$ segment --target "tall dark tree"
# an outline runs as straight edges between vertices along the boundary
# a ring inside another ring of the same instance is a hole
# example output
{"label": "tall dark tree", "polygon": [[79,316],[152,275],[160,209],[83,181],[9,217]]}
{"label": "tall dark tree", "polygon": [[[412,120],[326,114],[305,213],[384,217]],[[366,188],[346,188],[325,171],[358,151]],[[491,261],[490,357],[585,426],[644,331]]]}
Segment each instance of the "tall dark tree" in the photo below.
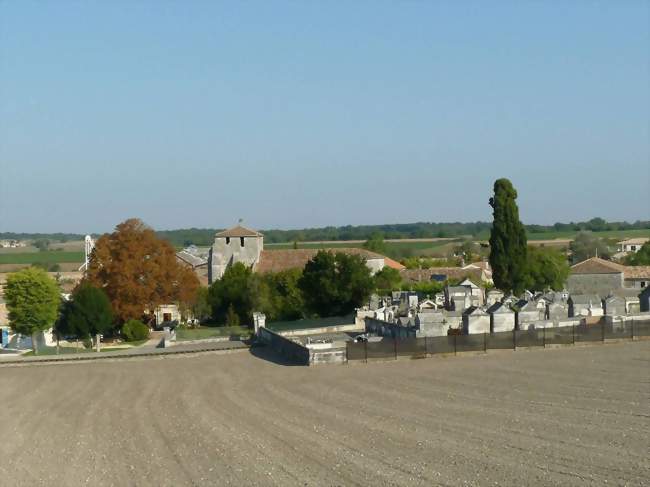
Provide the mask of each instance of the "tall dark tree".
{"label": "tall dark tree", "polygon": [[109,298],[103,290],[84,282],[73,292],[71,305],[64,307],[62,319],[66,322],[61,327],[69,333],[81,338],[95,337],[95,343],[98,352],[100,343],[99,335],[109,332],[113,327],[113,312]]}
{"label": "tall dark tree", "polygon": [[488,201],[493,210],[493,222],[490,239],[490,253],[489,260],[493,270],[493,279],[496,287],[502,290],[517,293],[522,292],[525,288],[527,277],[526,269],[527,263],[527,240],[524,226],[519,219],[519,211],[516,203],[517,193],[510,180],[504,178],[494,181],[494,196]]}

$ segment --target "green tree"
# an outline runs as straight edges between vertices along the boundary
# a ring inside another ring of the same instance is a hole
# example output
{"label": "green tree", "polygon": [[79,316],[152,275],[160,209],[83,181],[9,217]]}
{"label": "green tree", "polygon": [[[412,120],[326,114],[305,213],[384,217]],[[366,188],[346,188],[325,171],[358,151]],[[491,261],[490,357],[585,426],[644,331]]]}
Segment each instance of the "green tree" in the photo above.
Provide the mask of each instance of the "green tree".
{"label": "green tree", "polygon": [[626,264],[631,266],[650,265],[650,241],[647,242],[635,253],[630,254],[626,259]]}
{"label": "green tree", "polygon": [[363,248],[381,254],[385,254],[387,249],[386,250],[386,245],[384,241],[383,233],[373,233],[367,241],[363,244]]}
{"label": "green tree", "polygon": [[251,268],[246,266],[242,262],[238,262],[226,269],[222,278],[214,282],[210,287],[208,293],[208,300],[212,309],[212,317],[219,322],[224,322],[229,308],[231,304],[242,322],[251,322],[253,312],[261,308],[268,301],[268,291],[265,284],[258,275],[254,274]]}
{"label": "green tree", "polygon": [[528,250],[527,281],[527,288],[532,290],[541,291],[552,289],[558,291],[563,289],[569,274],[570,269],[566,257],[561,252],[555,249],[537,246],[530,246]]}
{"label": "green tree", "polygon": [[380,292],[384,293],[399,289],[402,282],[401,276],[398,270],[387,266],[383,266],[385,267],[374,275],[375,285],[375,289]]}
{"label": "green tree", "polygon": [[98,352],[100,348],[100,335],[109,332],[113,327],[113,313],[110,301],[108,297],[104,291],[87,283],[83,283],[73,292],[72,299],[72,305],[64,311],[66,311],[67,330],[73,330],[75,335],[82,338],[95,337],[95,345]]}
{"label": "green tree", "polygon": [[569,246],[571,253],[571,259],[574,264],[595,256],[607,259],[610,259],[610,249],[604,240],[589,232],[580,232],[570,244]]}
{"label": "green tree", "polygon": [[490,238],[490,254],[489,259],[493,272],[493,279],[496,287],[504,291],[511,291],[515,293],[521,293],[526,287],[527,242],[525,229],[519,218],[518,207],[516,203],[517,193],[511,182],[504,178],[494,182],[494,196],[488,201],[493,210],[493,223]]}
{"label": "green tree", "polygon": [[298,285],[299,280],[302,275],[302,269],[289,269],[275,273],[269,273],[262,276],[262,278],[266,284],[269,294],[269,298],[265,307],[260,310],[266,314],[268,321],[285,321],[303,318],[305,314],[305,305],[302,293]]}
{"label": "green tree", "polygon": [[236,313],[232,303],[230,303],[226,315],[226,325],[232,327],[236,327],[240,326],[240,319],[238,314]]}
{"label": "green tree", "polygon": [[35,241],[33,245],[40,251],[46,251],[48,250],[50,245],[50,241],[47,239],[39,239]]}
{"label": "green tree", "polygon": [[357,255],[319,251],[306,265],[298,284],[303,294],[308,310],[321,316],[331,316],[344,315],[350,313],[363,304],[369,297],[374,287],[374,281],[364,259]]}
{"label": "green tree", "polygon": [[42,269],[30,267],[9,275],[5,285],[5,299],[9,313],[9,322],[13,331],[21,334],[31,336],[32,340],[33,353],[38,354],[37,333],[48,329],[55,324],[61,300],[60,291],[55,281],[48,276]]}
{"label": "green tree", "polygon": [[194,318],[201,322],[209,318],[211,313],[211,309],[209,297],[209,289],[206,287],[200,287],[197,291],[195,300],[192,304],[190,309]]}

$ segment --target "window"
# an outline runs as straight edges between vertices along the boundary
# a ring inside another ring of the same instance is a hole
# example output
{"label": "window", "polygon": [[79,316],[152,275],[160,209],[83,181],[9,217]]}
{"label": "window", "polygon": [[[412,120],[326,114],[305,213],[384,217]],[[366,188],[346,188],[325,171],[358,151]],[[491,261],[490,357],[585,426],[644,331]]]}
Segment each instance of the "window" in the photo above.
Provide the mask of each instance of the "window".
{"label": "window", "polygon": [[230,243],[230,237],[226,237],[226,244],[229,245]]}
{"label": "window", "polygon": [[240,237],[240,246],[243,247],[244,247],[244,237]]}
{"label": "window", "polygon": [[641,281],[641,288],[645,288],[646,287],[646,283],[645,281]]}

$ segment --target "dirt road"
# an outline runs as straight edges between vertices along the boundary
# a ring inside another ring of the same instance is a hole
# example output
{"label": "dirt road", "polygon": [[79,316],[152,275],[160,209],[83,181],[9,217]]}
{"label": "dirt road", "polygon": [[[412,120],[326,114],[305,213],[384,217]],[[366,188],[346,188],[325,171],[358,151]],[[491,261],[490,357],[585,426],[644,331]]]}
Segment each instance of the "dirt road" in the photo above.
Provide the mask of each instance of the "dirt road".
{"label": "dirt road", "polygon": [[92,363],[0,367],[0,485],[174,485],[310,485],[605,485],[649,485],[650,477],[650,341],[566,349],[504,352],[487,355],[312,368],[285,366],[262,359],[246,351],[223,355],[207,355]]}

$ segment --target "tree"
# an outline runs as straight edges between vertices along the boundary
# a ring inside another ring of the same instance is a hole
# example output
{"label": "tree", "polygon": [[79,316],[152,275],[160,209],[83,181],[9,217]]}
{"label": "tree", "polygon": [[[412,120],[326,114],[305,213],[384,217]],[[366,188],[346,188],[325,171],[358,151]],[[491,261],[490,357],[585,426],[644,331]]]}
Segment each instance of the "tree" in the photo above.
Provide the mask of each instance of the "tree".
{"label": "tree", "polygon": [[386,245],[384,241],[383,233],[373,233],[367,241],[363,244],[363,248],[367,249],[367,250],[381,254],[386,254]]}
{"label": "tree", "polygon": [[207,287],[200,287],[197,291],[196,297],[190,308],[194,318],[201,322],[209,318],[211,313],[211,309],[208,295],[209,291]]}
{"label": "tree", "polygon": [[528,250],[527,281],[526,284],[528,289],[539,291],[550,289],[558,291],[563,289],[569,274],[570,269],[566,258],[560,251],[551,248],[536,246],[530,246]]}
{"label": "tree", "polygon": [[232,327],[236,327],[240,326],[240,320],[239,316],[235,311],[232,303],[231,303],[228,308],[226,315],[226,325]]}
{"label": "tree", "polygon": [[8,316],[11,328],[14,332],[31,336],[32,340],[33,353],[38,354],[37,333],[46,330],[54,325],[61,301],[59,288],[55,281],[49,277],[45,271],[34,267],[30,267],[9,275],[6,282],[4,295],[8,311]]}
{"label": "tree", "polygon": [[40,251],[46,251],[48,250],[50,245],[50,241],[47,239],[39,239],[35,241],[33,245]]}
{"label": "tree", "polygon": [[98,352],[100,345],[100,334],[104,334],[111,330],[113,326],[113,314],[110,300],[104,291],[86,282],[82,282],[74,291],[72,297],[71,304],[65,311],[67,324],[65,328],[70,331],[73,331],[76,336],[84,338],[89,337],[95,337],[95,345]]}
{"label": "tree", "polygon": [[595,256],[607,259],[610,259],[610,249],[603,239],[596,236],[590,232],[580,232],[570,244],[569,247],[571,251],[571,259],[574,264]]}
{"label": "tree", "polygon": [[360,306],[369,298],[374,286],[374,281],[364,259],[357,255],[319,251],[306,265],[298,284],[303,294],[308,310],[322,316],[331,316],[344,315],[350,313]]}
{"label": "tree", "polygon": [[517,193],[511,182],[507,179],[498,179],[494,184],[494,196],[488,201],[493,210],[493,223],[490,238],[490,254],[489,259],[493,272],[493,279],[496,286],[501,290],[519,293],[525,289],[526,280],[527,242],[524,226],[519,219],[519,211],[516,203]]}
{"label": "tree", "polygon": [[155,232],[138,219],[130,219],[118,225],[112,234],[105,234],[97,240],[90,262],[86,278],[91,284],[104,290],[110,299],[115,315],[121,323],[129,319],[142,317],[145,310],[153,311],[159,305],[177,302],[182,303],[193,303],[199,284],[198,279],[192,270],[176,260],[174,248],[167,242],[157,237]]}
{"label": "tree", "polygon": [[263,307],[268,299],[268,291],[258,275],[254,274],[251,269],[239,261],[226,269],[222,277],[211,285],[208,292],[208,300],[211,306],[213,319],[223,323],[227,318],[228,309],[232,306],[242,322],[251,322],[253,312]]}
{"label": "tree", "polygon": [[131,319],[125,322],[122,328],[122,333],[124,337],[127,342],[146,340],[149,336],[149,327],[145,324],[138,320]]}
{"label": "tree", "polygon": [[375,284],[375,288],[377,291],[386,293],[400,288],[402,280],[401,276],[398,270],[387,266],[383,266],[385,267],[374,275]]}
{"label": "tree", "polygon": [[626,259],[626,264],[631,266],[650,265],[650,241],[647,242],[635,253],[630,254]]}
{"label": "tree", "polygon": [[266,314],[268,321],[282,320],[280,321],[301,319],[305,314],[305,305],[302,293],[298,285],[299,280],[302,275],[302,269],[295,268],[273,273],[267,273],[262,276],[269,294],[269,298],[266,302],[266,307],[260,310]]}

